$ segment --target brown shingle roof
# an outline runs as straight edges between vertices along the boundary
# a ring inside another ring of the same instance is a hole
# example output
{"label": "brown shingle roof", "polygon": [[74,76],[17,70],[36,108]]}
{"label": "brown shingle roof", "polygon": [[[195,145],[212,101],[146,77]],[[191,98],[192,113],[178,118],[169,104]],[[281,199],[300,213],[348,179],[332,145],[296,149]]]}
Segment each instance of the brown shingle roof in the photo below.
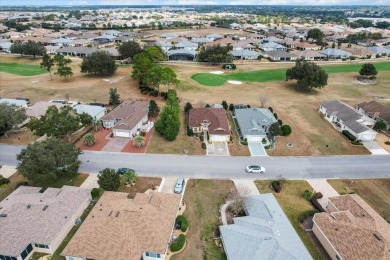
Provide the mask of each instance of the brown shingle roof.
{"label": "brown shingle roof", "polygon": [[[357,195],[351,195],[332,197],[328,200],[339,210],[331,213],[323,213],[315,214],[313,220],[343,259],[370,259],[374,260],[383,259],[390,259],[390,225],[382,218],[366,203]],[[381,240],[377,239],[376,235],[380,236]]]}
{"label": "brown shingle roof", "polygon": [[368,102],[364,102],[357,105],[357,106],[361,108],[365,111],[370,115],[374,117],[378,117],[390,123],[390,107],[387,106],[377,102],[378,101],[372,101]]}
{"label": "brown shingle roof", "polygon": [[181,195],[164,193],[152,192],[148,194],[137,194],[134,199],[127,199],[128,193],[112,192],[106,192],[102,196],[70,242],[62,253],[65,256],[73,256],[89,258],[100,260],[114,259],[118,260],[139,259],[144,251],[149,251],[164,254],[169,241],[175,218],[178,210]]}
{"label": "brown shingle roof", "polygon": [[200,127],[202,122],[207,122],[211,125],[208,126],[209,134],[220,135],[229,135],[230,133],[229,125],[225,110],[221,108],[194,108],[189,111],[189,123],[190,127]]}

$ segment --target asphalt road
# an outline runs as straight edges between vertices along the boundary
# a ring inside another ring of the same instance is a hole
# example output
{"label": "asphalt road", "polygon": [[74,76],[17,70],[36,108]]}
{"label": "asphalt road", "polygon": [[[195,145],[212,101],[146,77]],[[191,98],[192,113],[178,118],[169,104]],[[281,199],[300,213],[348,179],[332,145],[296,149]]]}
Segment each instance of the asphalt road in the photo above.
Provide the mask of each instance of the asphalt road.
{"label": "asphalt road", "polygon": [[[173,155],[141,154],[115,153],[105,152],[86,152],[78,157],[82,162],[79,172],[96,173],[107,167],[114,168],[126,167],[134,169],[139,176],[157,176],[170,177],[201,178],[260,179],[273,179],[281,176],[287,179],[332,178],[390,178],[390,155],[341,156],[281,157],[223,157],[201,156]],[[24,146],[17,146],[0,144],[0,164],[5,165],[17,165],[16,155]],[[249,164],[256,164],[264,166],[267,169],[265,174],[246,173],[244,169]]]}

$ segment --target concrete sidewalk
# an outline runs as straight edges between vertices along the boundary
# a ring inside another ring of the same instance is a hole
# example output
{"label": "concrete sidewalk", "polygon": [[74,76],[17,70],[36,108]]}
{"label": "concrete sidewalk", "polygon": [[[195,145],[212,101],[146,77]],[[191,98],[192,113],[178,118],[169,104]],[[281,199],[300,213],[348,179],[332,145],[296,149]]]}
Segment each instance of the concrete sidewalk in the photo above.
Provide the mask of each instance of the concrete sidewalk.
{"label": "concrete sidewalk", "polygon": [[88,178],[79,186],[82,188],[87,188],[91,189],[95,188],[99,188],[99,186],[97,182],[98,180],[98,175],[96,174],[89,174]]}
{"label": "concrete sidewalk", "polygon": [[328,197],[340,196],[339,195],[339,194],[327,181],[327,179],[309,179],[307,180],[306,180],[314,190],[316,192],[321,192],[323,196],[320,200],[319,198],[318,201],[325,210],[328,203]]}
{"label": "concrete sidewalk", "polygon": [[15,173],[17,172],[16,168],[15,166],[11,166],[3,165],[0,170],[0,175],[1,175],[5,178],[9,178],[11,176]]}
{"label": "concrete sidewalk", "polygon": [[253,180],[239,180],[235,179],[233,181],[238,191],[238,193],[242,196],[248,196],[255,195],[259,195],[260,193],[255,184]]}
{"label": "concrete sidewalk", "polygon": [[371,155],[380,155],[389,154],[388,152],[377,143],[375,142],[377,141],[362,141],[363,145],[373,154]]}

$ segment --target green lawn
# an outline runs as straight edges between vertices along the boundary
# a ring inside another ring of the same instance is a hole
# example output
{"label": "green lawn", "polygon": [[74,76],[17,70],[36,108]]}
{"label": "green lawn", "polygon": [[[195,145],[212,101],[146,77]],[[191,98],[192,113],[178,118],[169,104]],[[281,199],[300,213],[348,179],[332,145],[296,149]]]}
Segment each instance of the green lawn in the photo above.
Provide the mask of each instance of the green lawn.
{"label": "green lawn", "polygon": [[24,76],[33,76],[42,74],[48,72],[44,69],[37,65],[29,65],[13,63],[4,63],[0,62],[0,71],[3,72],[19,75]]}
{"label": "green lawn", "polygon": [[[235,80],[247,82],[260,82],[281,81],[285,80],[285,75],[286,69],[270,69],[266,70],[247,72],[233,73],[218,75],[219,74],[203,73],[192,75],[192,79],[203,85],[210,86],[220,86],[224,84],[227,80]],[[324,70],[328,73],[341,73],[358,72],[362,66],[362,64],[343,64],[341,65],[329,65],[323,66]],[[382,63],[376,63],[374,64],[378,72],[383,71],[390,71],[390,62],[384,62]]]}

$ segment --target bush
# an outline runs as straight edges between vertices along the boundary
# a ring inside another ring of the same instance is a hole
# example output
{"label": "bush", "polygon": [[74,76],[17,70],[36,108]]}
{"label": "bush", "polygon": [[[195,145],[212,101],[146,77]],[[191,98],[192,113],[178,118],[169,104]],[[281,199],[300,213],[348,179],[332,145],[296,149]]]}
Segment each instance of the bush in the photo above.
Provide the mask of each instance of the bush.
{"label": "bush", "polygon": [[247,137],[246,139],[245,137],[244,141],[241,142],[242,145],[248,145]]}
{"label": "bush", "polygon": [[320,192],[316,192],[314,193],[312,198],[317,199],[323,198],[323,194]]}
{"label": "bush", "polygon": [[313,193],[308,190],[305,190],[304,193],[304,197],[308,200],[309,200],[313,197]]}
{"label": "bush", "polygon": [[200,134],[199,139],[202,143],[204,140],[204,139],[203,135],[201,135]]}
{"label": "bush", "polygon": [[194,133],[191,127],[187,127],[187,135],[191,137],[192,135],[193,137]]}
{"label": "bush", "polygon": [[276,120],[277,118],[278,120],[278,116],[277,113],[273,113],[273,114]]}
{"label": "bush", "polygon": [[272,114],[273,112],[273,108],[271,107],[267,108],[271,111]]}
{"label": "bush", "polygon": [[0,176],[0,185],[7,184],[10,182],[9,179],[5,178],[1,175]]}
{"label": "bush", "polygon": [[182,232],[186,232],[186,231],[188,228],[188,221],[183,215],[179,215],[178,217],[177,215],[176,222],[180,222],[181,224],[181,230]]}
{"label": "bush", "polygon": [[93,199],[97,198],[100,194],[100,192],[98,188],[93,188],[91,192],[91,195]]}
{"label": "bush", "polygon": [[21,182],[17,183],[17,185],[15,186],[15,190],[21,186],[29,186],[29,183],[27,182]]}
{"label": "bush", "polygon": [[303,223],[306,218],[310,216],[312,216],[317,213],[318,213],[320,212],[316,209],[312,210],[309,210],[305,211],[302,213],[301,214],[299,217],[299,222],[302,223]]}
{"label": "bush", "polygon": [[276,181],[272,181],[272,185],[275,191],[275,192],[280,193],[283,187],[282,186],[282,182],[279,180],[274,180]]}
{"label": "bush", "polygon": [[236,65],[232,63],[227,63],[229,64],[223,64],[222,68],[224,69],[231,70],[235,70],[236,69]]}
{"label": "bush", "polygon": [[358,140],[350,142],[354,145],[363,145],[362,141],[361,140]]}
{"label": "bush", "polygon": [[229,110],[232,111],[234,110],[234,104],[231,103],[229,106]]}
{"label": "bush", "polygon": [[203,142],[202,141],[201,148],[205,150],[207,147],[205,143]]}
{"label": "bush", "polygon": [[267,142],[266,138],[263,138],[262,140],[262,144],[266,144]]}
{"label": "bush", "polygon": [[386,141],[385,143],[386,145],[390,145],[390,141]]}
{"label": "bush", "polygon": [[283,121],[280,119],[278,119],[278,123],[280,124],[281,127],[283,125]]}
{"label": "bush", "polygon": [[282,135],[283,136],[287,136],[291,134],[292,132],[292,130],[290,126],[288,125],[284,125],[281,127]]}
{"label": "bush", "polygon": [[146,133],[145,131],[141,131],[140,134],[141,136],[145,137]]}
{"label": "bush", "polygon": [[356,137],[349,132],[350,131],[344,130],[343,129],[342,134],[348,138],[351,142],[356,141]]}
{"label": "bush", "polygon": [[386,130],[386,123],[382,121],[377,121],[374,126],[373,129],[376,130]]}
{"label": "bush", "polygon": [[172,252],[176,252],[181,250],[184,246],[186,237],[184,234],[180,234],[177,240],[171,244],[170,249]]}

